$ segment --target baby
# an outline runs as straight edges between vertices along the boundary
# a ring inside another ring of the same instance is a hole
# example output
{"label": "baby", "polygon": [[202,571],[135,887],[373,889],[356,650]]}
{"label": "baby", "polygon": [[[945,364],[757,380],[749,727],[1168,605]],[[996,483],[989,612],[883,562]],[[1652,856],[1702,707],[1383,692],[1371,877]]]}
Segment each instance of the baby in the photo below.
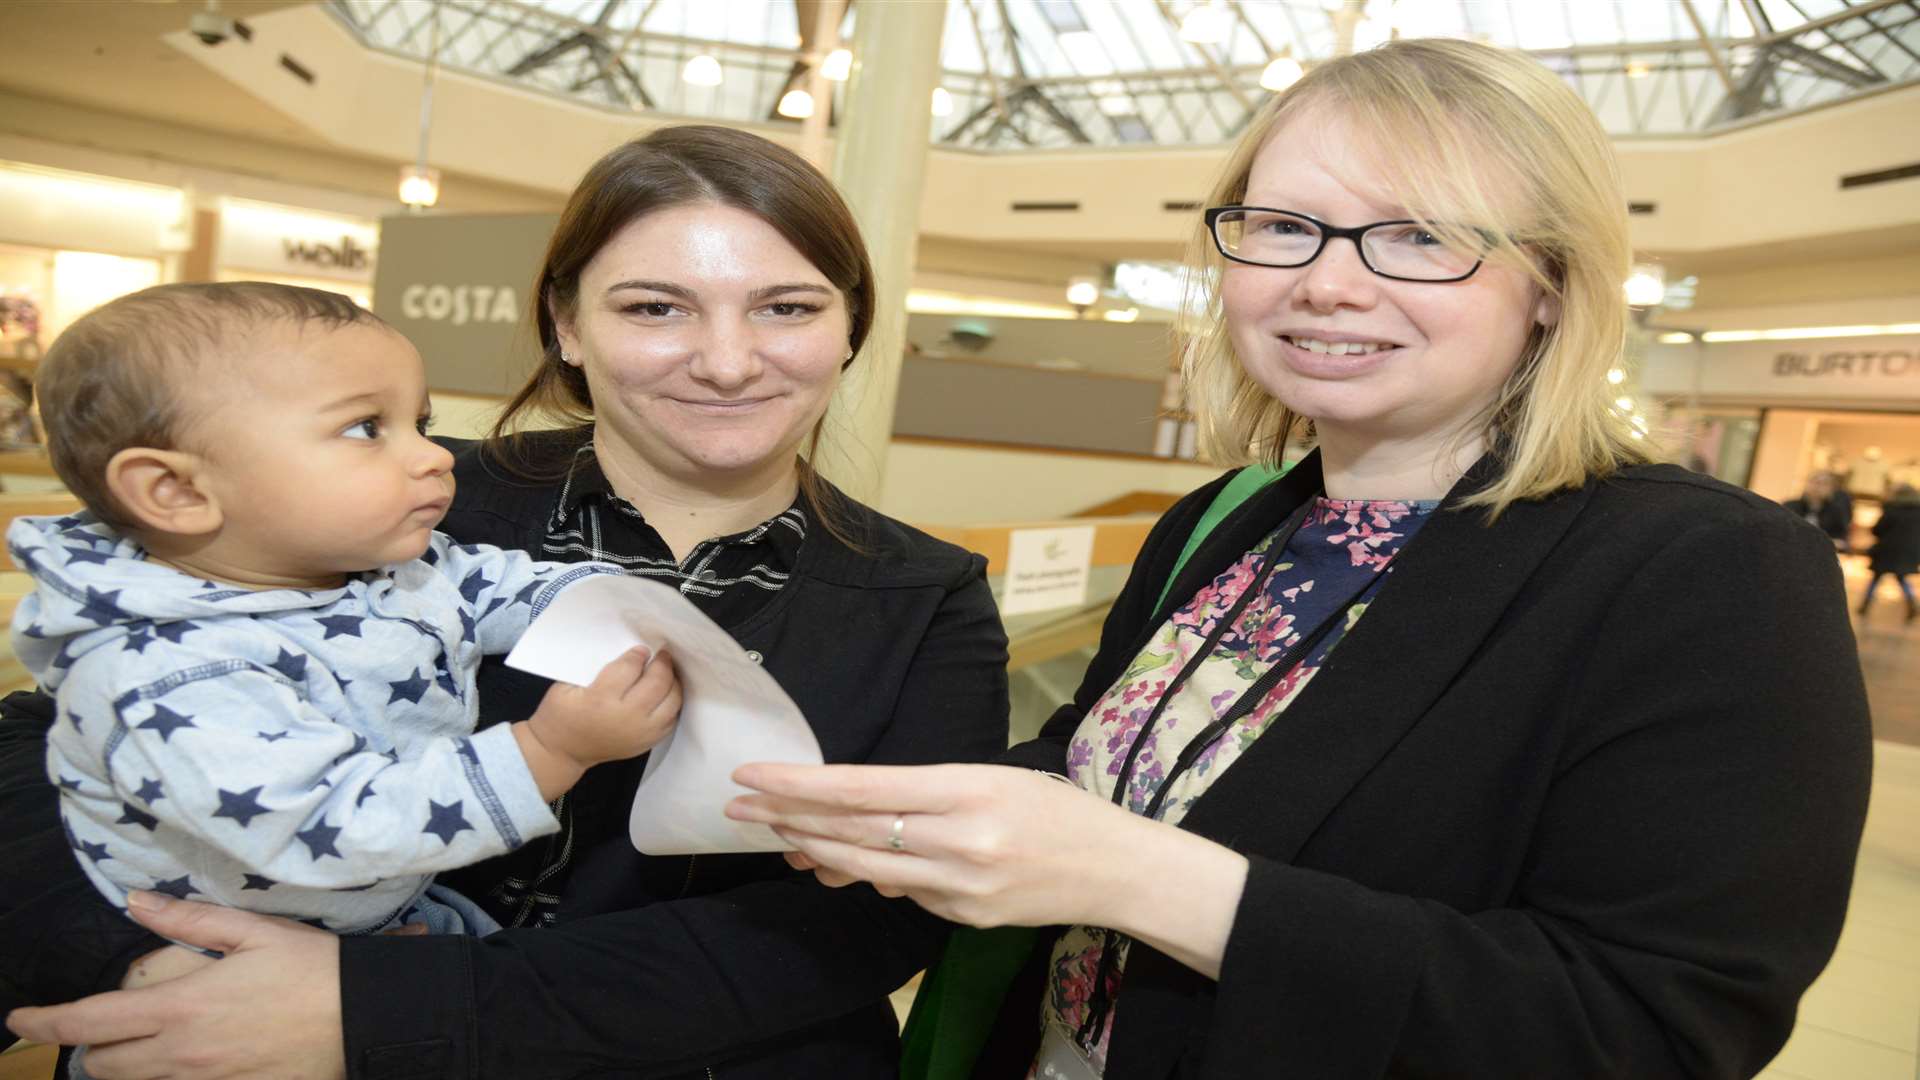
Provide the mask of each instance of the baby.
{"label": "baby", "polygon": [[436,932],[490,933],[498,924],[430,875],[504,852],[558,828],[549,806],[593,764],[646,752],[676,721],[681,694],[668,658],[636,649],[608,665],[590,687],[553,686],[531,719],[476,732],[475,672],[483,655],[508,651],[536,614],[569,585],[614,566],[534,562],[522,552],[456,544],[435,530],[452,500],[451,454],[425,437],[429,406],[421,357],[402,336],[343,297],[317,290],[244,282],[158,286],[111,302],[80,319],[48,349],[36,380],[52,464],[88,512],[16,521],[6,536],[13,556],[38,582],[13,622],[15,652],[58,703],[47,755],[74,850],[93,883],[118,905],[136,888],[295,918],[338,933],[360,933],[419,923]]}

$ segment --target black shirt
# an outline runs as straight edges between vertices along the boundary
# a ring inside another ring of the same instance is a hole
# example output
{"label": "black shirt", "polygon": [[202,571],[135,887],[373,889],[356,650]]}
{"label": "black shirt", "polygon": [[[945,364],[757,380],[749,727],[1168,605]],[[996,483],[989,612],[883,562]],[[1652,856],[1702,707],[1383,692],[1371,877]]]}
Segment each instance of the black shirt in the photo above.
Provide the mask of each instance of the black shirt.
{"label": "black shirt", "polygon": [[598,560],[621,566],[630,574],[671,584],[722,627],[736,625],[762,609],[784,586],[806,536],[808,521],[798,499],[787,510],[743,532],[699,542],[684,560],[676,559],[660,534],[634,505],[614,492],[589,442],[574,453],[569,473],[561,483],[540,555],[558,561]]}
{"label": "black shirt", "polygon": [[[573,453],[568,473],[560,483],[539,555],[545,559],[569,562],[592,560],[619,565],[631,575],[668,583],[722,627],[736,627],[765,609],[787,582],[806,536],[807,517],[798,500],[785,511],[743,532],[699,542],[683,561],[674,556],[665,540],[632,503],[615,493],[589,440]],[[476,899],[506,926],[543,926],[555,923],[571,871],[576,824],[567,794],[551,804],[561,829],[531,850],[543,852],[541,858],[524,860]]]}

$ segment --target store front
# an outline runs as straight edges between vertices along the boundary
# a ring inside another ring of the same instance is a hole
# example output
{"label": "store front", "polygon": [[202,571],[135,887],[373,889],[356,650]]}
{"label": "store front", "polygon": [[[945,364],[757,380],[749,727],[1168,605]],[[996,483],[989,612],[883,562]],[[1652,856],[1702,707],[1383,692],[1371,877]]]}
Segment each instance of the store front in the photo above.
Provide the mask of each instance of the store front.
{"label": "store front", "polygon": [[372,309],[373,274],[380,240],[377,222],[229,198],[221,200],[214,275],[219,281],[258,280],[323,289],[346,294],[362,307]]}
{"label": "store front", "polygon": [[[1857,494],[1877,502],[1910,467],[1920,471],[1920,325],[1877,328],[1839,328],[1825,337],[1787,330],[1705,335],[1707,340],[1659,342],[1650,347],[1640,378],[1641,391],[1666,403],[1668,432],[1677,424],[1701,435],[1681,455],[1719,460],[1714,473],[1772,498],[1790,498],[1813,470],[1845,473]],[[1729,475],[1725,465],[1746,458],[1745,475]]]}
{"label": "store front", "polygon": [[1816,337],[1782,330],[1706,336],[1745,340],[1666,341],[1650,347],[1640,380],[1642,392],[1666,403],[1663,432],[1678,461],[1783,502],[1799,495],[1814,472],[1831,472],[1854,501],[1856,532],[1863,534],[1879,516],[1880,505],[1903,485],[1920,488],[1920,325],[1835,329],[1849,332]]}
{"label": "store front", "polygon": [[186,250],[185,194],[179,189],[0,161],[0,451],[31,447],[37,440],[28,409],[32,372],[46,346],[80,315],[116,297],[168,280],[179,252]]}
{"label": "store front", "polygon": [[177,189],[0,161],[0,302],[4,302],[5,325],[0,337],[8,358],[30,359],[73,320],[108,299],[169,279],[169,261],[188,247],[184,226],[185,194]]}

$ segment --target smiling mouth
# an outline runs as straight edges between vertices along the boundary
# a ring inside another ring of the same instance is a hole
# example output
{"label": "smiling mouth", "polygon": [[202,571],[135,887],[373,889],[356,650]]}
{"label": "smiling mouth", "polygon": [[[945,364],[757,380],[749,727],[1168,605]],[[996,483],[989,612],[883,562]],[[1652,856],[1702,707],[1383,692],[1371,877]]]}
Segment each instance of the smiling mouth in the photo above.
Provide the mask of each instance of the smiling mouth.
{"label": "smiling mouth", "polygon": [[1339,356],[1356,355],[1363,356],[1398,349],[1398,345],[1382,342],[1332,342],[1317,338],[1289,335],[1280,335],[1282,340],[1302,350],[1328,355]]}
{"label": "smiling mouth", "polygon": [[727,411],[743,410],[763,403],[771,399],[763,398],[749,399],[719,400],[685,399],[676,399],[682,405],[714,410]]}

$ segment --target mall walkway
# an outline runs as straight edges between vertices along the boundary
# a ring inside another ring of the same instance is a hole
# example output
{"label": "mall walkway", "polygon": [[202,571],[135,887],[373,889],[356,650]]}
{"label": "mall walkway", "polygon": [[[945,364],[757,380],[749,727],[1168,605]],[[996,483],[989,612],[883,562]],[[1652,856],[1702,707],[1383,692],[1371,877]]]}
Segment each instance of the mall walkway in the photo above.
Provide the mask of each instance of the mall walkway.
{"label": "mall walkway", "polygon": [[[1848,916],[1834,959],[1803,1000],[1797,1029],[1780,1055],[1762,1075],[1765,1080],[1915,1080],[1920,1039],[1920,747],[1877,740],[1872,801]],[[1920,628],[1908,646],[1913,665],[1920,666]]]}
{"label": "mall walkway", "polygon": [[[1867,682],[1875,735],[1879,739],[1920,747],[1920,621],[1906,624],[1904,600],[1892,581],[1883,581],[1866,618],[1854,617],[1863,672]],[[1868,580],[1864,558],[1856,557],[1844,560],[1850,606],[1857,607]]]}

